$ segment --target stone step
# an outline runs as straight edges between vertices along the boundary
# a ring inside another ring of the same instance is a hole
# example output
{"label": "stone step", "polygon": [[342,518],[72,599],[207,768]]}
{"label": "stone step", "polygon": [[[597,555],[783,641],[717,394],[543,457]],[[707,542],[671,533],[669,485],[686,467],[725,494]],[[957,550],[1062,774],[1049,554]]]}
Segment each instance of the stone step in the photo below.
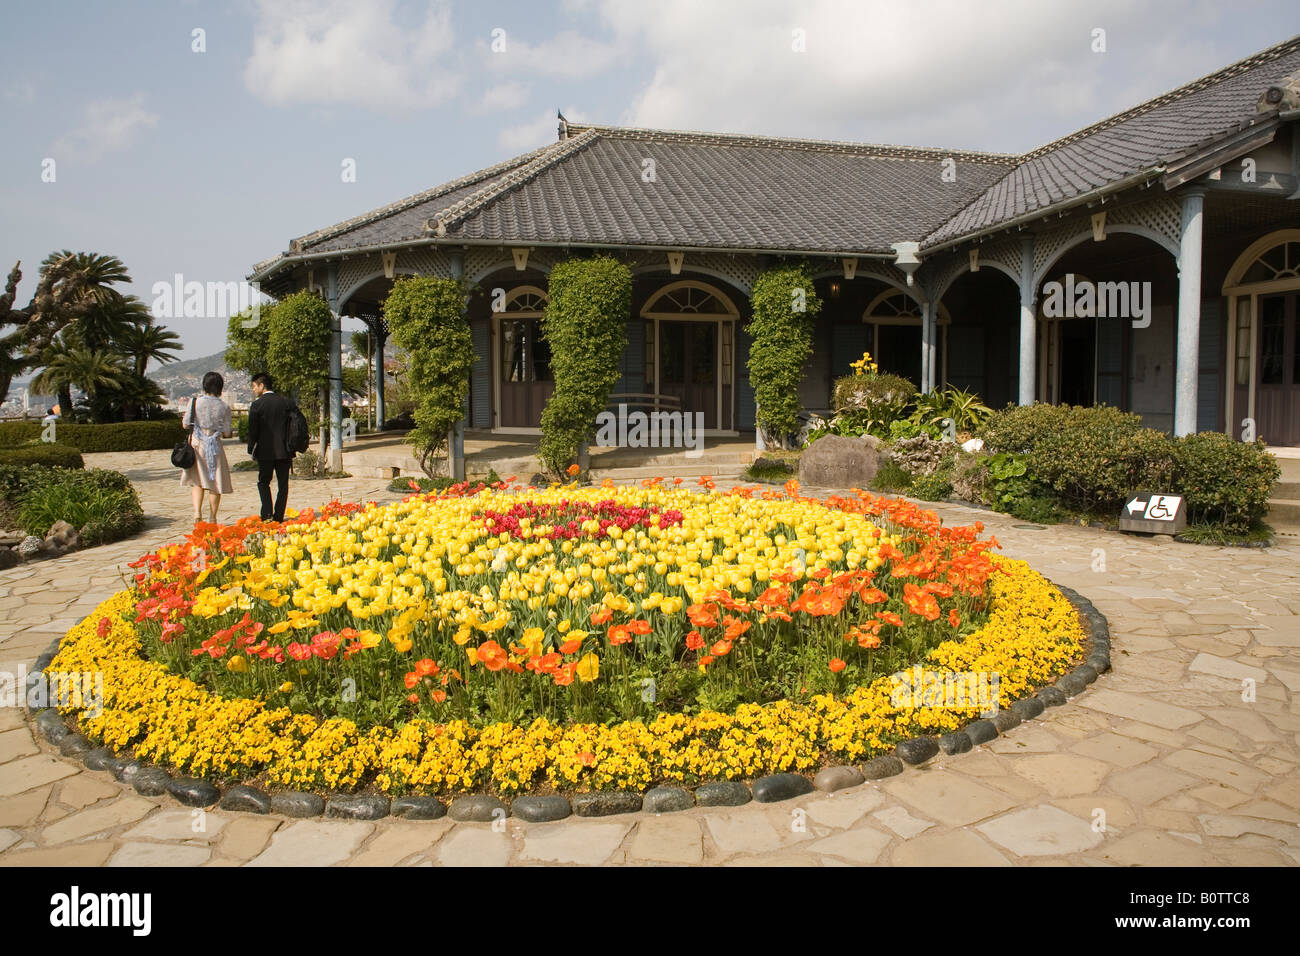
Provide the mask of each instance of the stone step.
{"label": "stone step", "polygon": [[1280,480],[1273,486],[1270,496],[1270,500],[1291,500],[1300,499],[1300,480]]}
{"label": "stone step", "polygon": [[1276,528],[1300,528],[1300,498],[1295,499],[1269,499],[1269,510],[1265,520]]}
{"label": "stone step", "polygon": [[693,486],[696,479],[706,476],[716,479],[734,479],[740,477],[743,468],[732,466],[721,468],[691,465],[602,469],[592,466],[591,473],[592,480],[598,482],[607,478],[616,482],[641,481],[650,478],[663,477],[667,483],[671,484],[673,478],[682,478],[684,483],[690,482]]}

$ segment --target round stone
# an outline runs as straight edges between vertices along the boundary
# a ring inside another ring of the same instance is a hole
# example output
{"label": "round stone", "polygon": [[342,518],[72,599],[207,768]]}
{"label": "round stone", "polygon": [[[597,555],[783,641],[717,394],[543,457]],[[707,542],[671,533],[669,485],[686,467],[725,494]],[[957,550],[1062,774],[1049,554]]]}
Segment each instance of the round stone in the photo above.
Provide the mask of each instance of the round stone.
{"label": "round stone", "polygon": [[812,782],[800,774],[788,773],[779,773],[761,777],[752,783],[753,798],[756,802],[769,803],[787,800],[812,792],[813,788]]}
{"label": "round stone", "polygon": [[19,544],[17,550],[20,556],[24,558],[29,558],[39,553],[42,543],[42,539],[33,535],[28,535]]}
{"label": "round stone", "polygon": [[60,753],[64,756],[73,757],[80,757],[90,751],[93,747],[92,743],[82,734],[73,733],[63,737],[59,742]]}
{"label": "round stone", "polygon": [[230,788],[222,797],[219,806],[223,810],[264,814],[269,813],[271,808],[271,799],[267,794],[255,788],[244,785],[238,785]]}
{"label": "round stone", "polygon": [[937,741],[931,736],[914,738],[900,743],[895,748],[896,755],[904,762],[913,765],[919,765],[939,753],[939,747]]}
{"label": "round stone", "polygon": [[50,708],[39,712],[33,722],[48,742],[56,744],[71,733],[62,717],[57,710]]}
{"label": "round stone", "polygon": [[412,820],[434,820],[439,819],[446,815],[446,807],[434,797],[417,795],[411,795],[396,798],[391,802],[390,812],[392,816]]}
{"label": "round stone", "polygon": [[879,780],[902,773],[904,766],[900,759],[893,755],[882,755],[863,764],[860,768],[865,780]]}
{"label": "round stone", "polygon": [[526,822],[535,823],[549,822],[563,819],[571,815],[572,811],[569,801],[564,797],[557,795],[527,795],[519,797],[512,801],[511,808],[512,815]]}
{"label": "round stone", "polygon": [[1044,702],[1036,697],[1030,697],[1014,702],[1011,706],[1011,711],[1018,714],[1024,720],[1031,719],[1041,715],[1045,708]]}
{"label": "round stone", "polygon": [[114,778],[120,782],[133,783],[135,776],[145,767],[139,760],[125,758],[120,758],[118,762],[109,768]]}
{"label": "round stone", "polygon": [[1056,682],[1055,687],[1063,693],[1067,698],[1076,696],[1084,691],[1087,685],[1081,677],[1068,673],[1058,678]]}
{"label": "round stone", "polygon": [[85,752],[82,757],[83,764],[89,770],[110,770],[113,763],[118,759],[113,752],[103,747],[96,747]]}
{"label": "round stone", "polygon": [[1100,674],[1110,670],[1110,660],[1109,655],[1101,652],[1096,652],[1088,658],[1086,663]]}
{"label": "round stone", "polygon": [[998,728],[991,719],[980,719],[968,724],[964,729],[967,736],[974,745],[978,745],[989,742],[998,736]]}
{"label": "round stone", "polygon": [[994,726],[1000,733],[1004,733],[1013,728],[1021,724],[1023,719],[1020,714],[1011,709],[999,710],[992,719]]}
{"label": "round stone", "polygon": [[324,798],[314,793],[306,792],[289,791],[271,795],[271,810],[276,813],[295,818],[303,818],[319,816],[323,813],[325,805]]}
{"label": "round stone", "polygon": [[50,664],[54,656],[54,654],[47,650],[37,657],[33,664],[32,673],[43,672]]}
{"label": "round stone", "polygon": [[1073,669],[1070,674],[1078,677],[1083,680],[1085,684],[1091,684],[1097,679],[1098,673],[1096,669],[1087,664],[1082,664]]}
{"label": "round stone", "polygon": [[497,798],[485,795],[468,795],[453,799],[448,810],[448,817],[459,822],[492,822],[497,819],[502,819],[509,814],[508,808]]}
{"label": "round stone", "polygon": [[577,816],[588,817],[596,817],[639,812],[642,808],[643,800],[640,794],[623,791],[575,794],[571,801],[573,811]]}
{"label": "round stone", "polygon": [[674,812],[689,809],[695,805],[695,800],[691,793],[683,788],[671,787],[655,787],[645,793],[643,797],[643,809],[650,813],[657,813]]}
{"label": "round stone", "polygon": [[181,777],[171,780],[166,789],[178,802],[186,806],[195,807],[208,807],[216,804],[220,796],[220,790],[210,782],[192,777]]}
{"label": "round stone", "polygon": [[851,766],[826,767],[816,774],[813,780],[813,785],[816,789],[826,792],[832,792],[861,784],[865,779],[861,771]]}
{"label": "round stone", "polygon": [[699,785],[694,793],[696,803],[700,806],[720,806],[731,807],[744,805],[752,800],[752,795],[748,787],[744,783],[737,781],[713,781]]}
{"label": "round stone", "polygon": [[147,766],[139,769],[131,779],[132,785],[139,794],[146,796],[159,796],[167,793],[171,778],[165,771],[157,767]]}
{"label": "round stone", "polygon": [[325,817],[358,820],[377,820],[388,816],[390,811],[390,800],[385,796],[356,794],[332,796],[326,805]]}
{"label": "round stone", "polygon": [[946,754],[952,755],[966,752],[972,749],[974,741],[963,731],[945,733],[940,736],[938,741],[940,749]]}
{"label": "round stone", "polygon": [[1055,686],[1048,686],[1038,689],[1037,698],[1042,701],[1045,707],[1051,707],[1060,706],[1066,703],[1067,697],[1065,693]]}

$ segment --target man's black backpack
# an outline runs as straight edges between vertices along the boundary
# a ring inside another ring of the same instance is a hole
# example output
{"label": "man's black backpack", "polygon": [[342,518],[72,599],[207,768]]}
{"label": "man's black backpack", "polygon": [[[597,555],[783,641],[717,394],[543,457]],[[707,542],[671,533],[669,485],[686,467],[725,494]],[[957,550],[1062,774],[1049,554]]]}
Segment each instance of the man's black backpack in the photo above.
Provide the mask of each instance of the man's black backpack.
{"label": "man's black backpack", "polygon": [[290,407],[286,435],[286,443],[290,452],[294,454],[305,452],[310,447],[311,438],[306,419],[299,407],[295,404]]}

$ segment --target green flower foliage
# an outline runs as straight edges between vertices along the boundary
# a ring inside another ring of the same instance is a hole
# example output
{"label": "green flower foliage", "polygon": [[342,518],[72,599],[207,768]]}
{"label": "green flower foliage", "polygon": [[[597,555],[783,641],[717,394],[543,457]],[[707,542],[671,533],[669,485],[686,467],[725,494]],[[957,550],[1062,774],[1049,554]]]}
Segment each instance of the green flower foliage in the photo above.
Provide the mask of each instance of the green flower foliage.
{"label": "green flower foliage", "polygon": [[271,307],[269,318],[264,307],[261,320],[269,325],[267,336],[266,368],[273,378],[277,392],[297,396],[305,412],[314,406],[313,399],[327,389],[332,339],[332,316],[327,303],[318,294],[304,290],[288,296]]}
{"label": "green flower foliage", "polygon": [[767,270],[756,279],[751,296],[752,318],[748,326],[752,341],[747,367],[755,393],[757,425],[771,438],[786,446],[798,428],[801,406],[798,392],[804,366],[811,355],[814,322],[822,303],[816,293],[810,268],[806,264],[778,266]]}
{"label": "green flower foliage", "polygon": [[597,415],[604,410],[619,376],[619,361],[627,345],[626,324],[631,312],[632,276],[627,266],[612,258],[603,256],[589,259],[572,259],[557,265],[549,275],[549,302],[543,320],[543,333],[549,341],[555,389],[541,416],[542,436],[538,454],[544,466],[558,476],[576,458],[579,447],[593,435]]}
{"label": "green flower foliage", "polygon": [[450,430],[464,418],[474,358],[472,335],[465,311],[468,289],[462,281],[423,276],[398,279],[384,304],[384,311],[393,341],[406,352],[408,363],[408,384],[417,401],[414,411],[415,426],[407,435],[407,442],[414,446],[423,470],[432,476],[435,457],[445,448]]}
{"label": "green flower foliage", "polygon": [[[184,440],[187,434],[179,418],[172,417],[156,420],[98,424],[77,424],[60,419],[55,424],[55,439],[60,446],[71,446],[83,453],[133,451],[171,449],[176,442]],[[47,427],[39,421],[0,423],[0,450],[42,444],[42,434]]]}

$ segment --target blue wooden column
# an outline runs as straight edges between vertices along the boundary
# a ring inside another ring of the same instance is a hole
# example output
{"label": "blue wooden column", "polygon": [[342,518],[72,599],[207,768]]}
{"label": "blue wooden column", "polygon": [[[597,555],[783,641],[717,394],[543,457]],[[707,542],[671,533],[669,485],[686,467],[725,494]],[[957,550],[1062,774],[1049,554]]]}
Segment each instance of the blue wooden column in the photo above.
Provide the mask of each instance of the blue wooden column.
{"label": "blue wooden column", "polygon": [[1179,280],[1174,422],[1175,437],[1193,434],[1197,431],[1198,364],[1199,360],[1204,188],[1193,188],[1185,191],[1182,196],[1180,243],[1178,260]]}
{"label": "blue wooden column", "polygon": [[331,328],[332,334],[330,352],[329,379],[330,429],[330,444],[327,463],[328,469],[333,472],[342,471],[342,373],[341,352],[342,348],[341,319],[339,311],[337,264],[329,263],[327,270],[327,300],[331,314]]}
{"label": "blue wooden column", "polygon": [[1037,372],[1036,333],[1036,292],[1033,279],[1034,245],[1033,236],[1025,236],[1022,240],[1020,276],[1019,282],[1020,300],[1019,383],[1019,394],[1018,401],[1020,405],[1034,404]]}

